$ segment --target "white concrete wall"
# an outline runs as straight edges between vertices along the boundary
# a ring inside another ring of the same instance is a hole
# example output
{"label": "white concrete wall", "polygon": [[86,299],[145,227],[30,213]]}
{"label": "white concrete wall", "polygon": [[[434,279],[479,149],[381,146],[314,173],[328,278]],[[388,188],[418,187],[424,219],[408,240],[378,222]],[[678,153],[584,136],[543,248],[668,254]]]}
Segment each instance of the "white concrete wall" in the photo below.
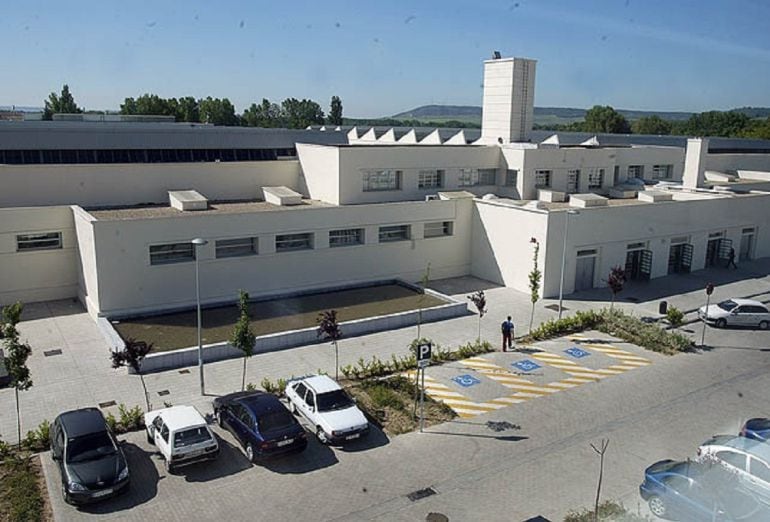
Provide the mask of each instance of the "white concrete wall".
{"label": "white concrete wall", "polygon": [[[93,223],[96,254],[95,270],[98,281],[98,311],[103,314],[123,314],[167,308],[193,306],[194,302],[194,262],[150,266],[149,244],[189,241],[198,236],[211,240],[209,244],[200,248],[201,292],[203,302],[233,301],[241,288],[256,296],[326,287],[335,285],[398,278],[414,282],[421,278],[427,265],[431,262],[431,277],[436,279],[469,274],[470,269],[471,199],[398,203],[235,214],[217,214],[117,221],[97,221]],[[219,238],[259,236],[259,255],[216,260],[214,240]],[[315,234],[315,250],[276,253],[274,247],[275,234],[310,231]],[[328,230],[365,227],[365,244],[359,246],[328,248]],[[378,227],[387,224],[411,224],[413,240],[379,244]],[[454,221],[453,236],[423,239],[424,222]]]}
{"label": "white concrete wall", "polygon": [[[623,182],[628,176],[628,167],[632,165],[644,165],[644,173],[643,178],[646,180],[653,180],[653,167],[656,165],[672,165],[672,173],[671,177],[668,181],[681,181],[683,174],[685,150],[678,147],[650,146],[640,146],[636,147],[622,147],[615,149],[615,163],[619,168],[619,182]],[[612,178],[613,172],[609,172]]]}
{"label": "white concrete wall", "polygon": [[51,205],[110,206],[143,203],[168,203],[168,190],[196,189],[209,199],[254,199],[262,196],[260,187],[284,185],[294,189],[298,188],[299,178],[299,163],[295,160],[279,160],[275,161],[202,163],[179,163],[67,165],[0,165],[0,207]]}
{"label": "white concrete wall", "polygon": [[96,248],[93,223],[96,219],[80,207],[73,206],[72,210],[76,237],[77,259],[78,298],[94,319],[98,314],[98,282],[96,260]]}
{"label": "white concrete wall", "polygon": [[296,145],[300,168],[300,187],[310,198],[334,204],[340,204],[340,157],[339,148],[331,146],[321,146],[313,144],[298,144]]}
{"label": "white concrete wall", "polygon": [[[23,208],[0,208],[0,305],[6,305],[16,301],[31,302],[76,297],[78,285],[76,251],[76,239],[71,208],[63,206],[51,207]],[[46,232],[62,232],[62,249],[17,252],[17,234],[43,233]]]}
{"label": "white concrete wall", "polygon": [[729,170],[749,170],[770,171],[770,154],[708,154],[705,159],[706,169],[722,171]]}
{"label": "white concrete wall", "polygon": [[489,144],[516,142],[526,140],[532,128],[534,99],[536,61],[518,58],[507,58],[484,61],[483,87],[482,142]]}

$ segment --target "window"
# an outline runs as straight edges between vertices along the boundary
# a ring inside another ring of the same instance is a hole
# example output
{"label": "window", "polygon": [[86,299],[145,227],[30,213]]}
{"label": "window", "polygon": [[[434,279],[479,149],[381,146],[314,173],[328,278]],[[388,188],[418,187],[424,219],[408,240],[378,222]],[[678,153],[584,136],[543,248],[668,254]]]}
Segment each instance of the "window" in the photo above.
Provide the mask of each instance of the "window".
{"label": "window", "polygon": [[460,169],[460,173],[458,181],[458,186],[472,186],[477,184],[478,180],[478,172],[474,169],[464,168]]}
{"label": "window", "polygon": [[439,188],[443,187],[444,181],[444,170],[440,169],[434,170],[420,170],[418,176],[418,189],[426,189]]}
{"label": "window", "polygon": [[356,245],[360,245],[364,243],[364,229],[358,228],[356,229],[351,229],[333,230],[329,232],[329,247],[340,247]]}
{"label": "window", "polygon": [[306,394],[307,389],[305,385],[301,383],[298,383],[295,387],[295,391],[297,394],[299,398],[304,400],[305,392]]}
{"label": "window", "polygon": [[746,471],[746,456],[742,454],[731,451],[721,451],[714,454],[718,459],[743,471]]}
{"label": "window", "polygon": [[453,232],[453,223],[450,221],[445,221],[443,222],[438,222],[426,223],[424,226],[424,237],[429,238],[447,236],[451,236]]}
{"label": "window", "polygon": [[158,245],[153,245],[149,247],[151,265],[156,265],[186,262],[195,260],[195,256],[194,245],[190,242],[177,243]]}
{"label": "window", "polygon": [[383,191],[400,190],[402,185],[402,171],[398,170],[379,170],[377,171],[369,171],[363,173],[363,191]]}
{"label": "window", "polygon": [[636,250],[643,249],[647,246],[645,242],[638,242],[634,243],[631,243],[627,245],[627,250]]}
{"label": "window", "polygon": [[770,468],[763,463],[759,460],[755,458],[751,458],[750,470],[750,474],[769,484],[770,484]]}
{"label": "window", "polygon": [[546,188],[551,186],[551,170],[536,170],[535,172],[536,188]]}
{"label": "window", "polygon": [[601,168],[597,169],[592,169],[589,171],[588,182],[588,189],[594,189],[601,188],[603,184],[604,174],[605,170]]}
{"label": "window", "polygon": [[292,234],[276,235],[276,251],[279,252],[313,249],[313,233],[300,233],[298,234]]}
{"label": "window", "polygon": [[517,186],[518,170],[509,169],[506,172],[505,182],[505,186]]}
{"label": "window", "polygon": [[174,447],[179,448],[191,446],[212,440],[212,437],[206,426],[200,426],[198,427],[190,428],[182,431],[176,432],[174,436]]}
{"label": "window", "polygon": [[644,179],[644,165],[628,165],[627,176],[630,180],[630,178],[637,178]]}
{"label": "window", "polygon": [[496,185],[496,179],[497,169],[478,169],[478,185]]}
{"label": "window", "polygon": [[397,225],[395,226],[384,226],[379,228],[379,242],[389,242],[406,240],[410,239],[410,225]]}
{"label": "window", "polygon": [[579,169],[569,169],[567,175],[567,192],[571,194],[577,193],[579,189],[580,171]]}
{"label": "window", "polygon": [[41,250],[62,249],[62,236],[61,232],[52,232],[49,233],[17,235],[17,251],[30,251]]}
{"label": "window", "polygon": [[672,165],[653,165],[653,179],[667,179],[671,178],[672,172]]}
{"label": "window", "polygon": [[236,257],[254,255],[258,253],[256,237],[247,237],[245,238],[238,238],[219,240],[215,241],[216,258]]}

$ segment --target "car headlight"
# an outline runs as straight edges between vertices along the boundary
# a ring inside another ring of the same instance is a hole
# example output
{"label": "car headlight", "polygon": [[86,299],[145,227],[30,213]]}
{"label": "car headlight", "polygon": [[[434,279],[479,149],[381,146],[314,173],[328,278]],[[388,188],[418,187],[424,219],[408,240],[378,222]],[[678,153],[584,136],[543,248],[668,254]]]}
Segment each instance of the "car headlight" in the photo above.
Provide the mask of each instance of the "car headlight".
{"label": "car headlight", "polygon": [[118,476],[118,481],[121,481],[125,479],[129,476],[129,471],[128,467],[124,467],[120,472]]}
{"label": "car headlight", "polygon": [[69,481],[67,485],[68,489],[71,491],[76,492],[80,492],[87,491],[87,488],[85,487],[81,484],[73,481]]}

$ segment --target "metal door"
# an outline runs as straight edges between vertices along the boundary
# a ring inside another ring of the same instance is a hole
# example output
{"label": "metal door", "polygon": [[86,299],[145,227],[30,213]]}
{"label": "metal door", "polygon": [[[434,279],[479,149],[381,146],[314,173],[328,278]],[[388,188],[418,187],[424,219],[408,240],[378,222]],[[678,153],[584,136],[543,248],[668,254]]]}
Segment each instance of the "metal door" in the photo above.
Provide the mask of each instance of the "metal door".
{"label": "metal door", "polygon": [[753,244],[754,237],[753,233],[751,234],[746,234],[742,235],[741,240],[739,252],[739,261],[745,261],[751,259],[751,252]]}
{"label": "metal door", "polygon": [[594,274],[595,256],[588,256],[586,257],[578,257],[576,264],[575,291],[590,289],[594,287]]}
{"label": "metal door", "polygon": [[716,239],[709,239],[707,243],[706,255],[705,262],[705,266],[712,266],[716,265],[719,255],[719,246],[721,241],[720,237]]}
{"label": "metal door", "polygon": [[638,275],[640,279],[649,280],[651,276],[652,258],[652,251],[648,250],[641,251],[639,267],[639,273]]}
{"label": "metal door", "polygon": [[693,252],[693,245],[687,244],[682,245],[681,256],[680,271],[688,273],[691,271]]}
{"label": "metal door", "polygon": [[579,178],[578,171],[572,170],[568,172],[567,183],[567,193],[570,194],[577,193],[578,189],[578,184]]}
{"label": "metal door", "polygon": [[718,251],[718,255],[720,260],[725,260],[729,259],[729,256],[732,249],[732,240],[730,239],[723,238],[719,240]]}

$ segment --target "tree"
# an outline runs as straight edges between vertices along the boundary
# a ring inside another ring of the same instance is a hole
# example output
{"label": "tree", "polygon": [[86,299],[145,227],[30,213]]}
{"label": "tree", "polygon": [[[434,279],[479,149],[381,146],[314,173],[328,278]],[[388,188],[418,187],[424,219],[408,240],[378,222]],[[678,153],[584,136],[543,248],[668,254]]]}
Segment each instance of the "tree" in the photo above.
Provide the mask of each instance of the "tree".
{"label": "tree", "polygon": [[602,106],[596,105],[586,112],[583,130],[587,132],[608,133],[630,133],[630,128],[625,117],[610,106]]}
{"label": "tree", "polygon": [[636,134],[663,135],[669,135],[672,131],[672,124],[656,115],[643,117],[633,122],[631,125],[632,132]]}
{"label": "tree", "polygon": [[328,123],[334,125],[342,125],[343,121],[343,108],[341,100],[338,96],[332,96],[330,106],[330,111],[328,119]]}
{"label": "tree", "polygon": [[598,514],[600,495],[602,483],[603,476],[603,472],[604,456],[608,448],[609,443],[609,439],[602,439],[599,449],[594,444],[590,444],[592,449],[598,454],[600,455],[600,470],[595,501],[595,507],[593,515],[594,522],[598,522]]}
{"label": "tree", "polygon": [[125,347],[121,350],[113,350],[110,356],[113,368],[127,367],[132,369],[135,373],[139,375],[143,389],[147,411],[151,410],[148,394],[142,371],[142,364],[145,357],[153,349],[153,344],[135,340],[134,338],[129,338],[125,340]]}
{"label": "tree", "polygon": [[533,323],[535,307],[536,302],[539,300],[540,292],[540,285],[542,277],[542,273],[538,267],[539,243],[535,237],[531,238],[530,243],[534,244],[533,265],[533,269],[529,274],[530,299],[532,304],[530,321],[529,324],[529,332],[531,333]]}
{"label": "tree", "polygon": [[281,107],[265,98],[262,101],[259,105],[252,103],[250,107],[244,111],[242,118],[244,124],[248,126],[271,128],[282,126],[282,120]]}
{"label": "tree", "polygon": [[480,290],[466,297],[474,304],[479,316],[478,327],[478,333],[477,342],[481,342],[481,321],[483,317],[487,311],[485,294],[483,290]]}
{"label": "tree", "polygon": [[616,295],[622,291],[626,280],[625,270],[621,266],[616,266],[611,269],[607,279],[607,283],[612,293],[610,310],[612,310],[614,306],[614,302]]}
{"label": "tree", "polygon": [[682,130],[684,134],[699,136],[722,136],[726,137],[735,136],[739,136],[749,125],[751,121],[747,115],[740,112],[730,111],[726,112],[718,111],[709,111],[691,116],[684,125]]}
{"label": "tree", "polygon": [[245,390],[245,386],[247,363],[247,359],[251,357],[256,343],[256,337],[252,330],[250,325],[251,319],[249,313],[249,296],[247,292],[240,290],[239,295],[239,318],[234,327],[230,341],[231,345],[240,350],[243,354],[242,385],[242,391]]}
{"label": "tree", "polygon": [[81,113],[84,111],[77,106],[73,96],[70,92],[68,85],[64,83],[60,96],[57,96],[55,92],[50,92],[48,100],[44,101],[45,109],[44,107],[43,119],[48,120],[52,120],[52,115],[56,113],[67,114]]}
{"label": "tree", "polygon": [[310,125],[324,123],[324,114],[319,104],[309,99],[298,100],[294,98],[288,98],[283,101],[281,106],[282,116],[288,128],[301,129],[305,128]]}
{"label": "tree", "polygon": [[176,121],[181,122],[191,122],[195,123],[200,122],[200,110],[198,101],[193,96],[180,97],[177,104]]}
{"label": "tree", "polygon": [[336,310],[328,310],[320,313],[317,319],[318,327],[317,332],[317,336],[322,338],[325,341],[330,341],[334,347],[335,351],[335,380],[338,380],[339,359],[338,348],[338,340],[342,337],[342,333],[338,323]]}
{"label": "tree", "polygon": [[199,101],[200,118],[203,123],[207,123],[215,125],[231,126],[238,124],[238,117],[236,116],[234,107],[227,97],[223,99],[208,97]]}
{"label": "tree", "polygon": [[21,446],[21,420],[20,415],[19,392],[28,390],[33,384],[30,371],[26,365],[27,360],[31,353],[31,347],[27,344],[20,341],[17,326],[20,321],[23,308],[23,303],[17,302],[2,309],[2,331],[3,343],[7,352],[5,356],[5,363],[10,379],[10,385],[15,389],[15,395],[17,419],[17,432],[20,448]]}

